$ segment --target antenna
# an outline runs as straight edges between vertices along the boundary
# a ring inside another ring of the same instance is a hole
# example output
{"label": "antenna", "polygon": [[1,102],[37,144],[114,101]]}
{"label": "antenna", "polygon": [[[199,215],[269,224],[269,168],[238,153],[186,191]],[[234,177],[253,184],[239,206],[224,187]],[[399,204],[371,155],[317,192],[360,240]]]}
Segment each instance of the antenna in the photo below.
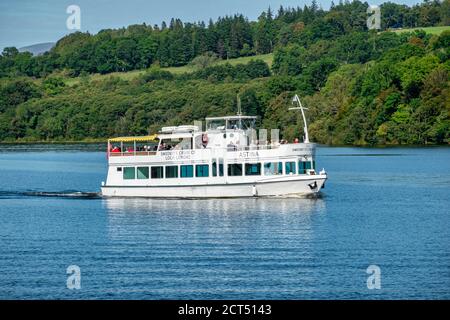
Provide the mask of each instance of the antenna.
{"label": "antenna", "polygon": [[239,94],[237,94],[237,109],[238,107],[237,115],[240,116],[242,115],[241,104],[241,100]]}
{"label": "antenna", "polygon": [[308,108],[304,108],[302,105],[302,104],[298,95],[297,94],[293,97],[292,102],[293,106],[296,101],[300,107],[292,107],[288,109],[291,110],[301,110],[302,115],[304,123],[304,131],[305,135],[304,139],[304,143],[309,143],[309,137],[307,123],[305,115],[304,110],[308,110]]}

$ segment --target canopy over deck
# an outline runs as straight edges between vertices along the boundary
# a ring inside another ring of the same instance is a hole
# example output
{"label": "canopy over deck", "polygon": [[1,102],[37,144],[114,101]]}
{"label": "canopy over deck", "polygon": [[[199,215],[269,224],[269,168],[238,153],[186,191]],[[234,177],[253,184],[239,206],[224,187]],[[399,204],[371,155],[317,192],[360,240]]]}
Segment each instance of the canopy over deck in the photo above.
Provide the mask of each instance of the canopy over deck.
{"label": "canopy over deck", "polygon": [[120,137],[114,138],[107,140],[110,142],[140,142],[157,141],[158,135],[154,134],[154,135],[143,136],[129,137]]}
{"label": "canopy over deck", "polygon": [[223,120],[238,120],[251,119],[255,120],[258,119],[258,116],[252,116],[234,115],[236,116],[232,116],[214,117],[206,117],[205,119],[206,121]]}

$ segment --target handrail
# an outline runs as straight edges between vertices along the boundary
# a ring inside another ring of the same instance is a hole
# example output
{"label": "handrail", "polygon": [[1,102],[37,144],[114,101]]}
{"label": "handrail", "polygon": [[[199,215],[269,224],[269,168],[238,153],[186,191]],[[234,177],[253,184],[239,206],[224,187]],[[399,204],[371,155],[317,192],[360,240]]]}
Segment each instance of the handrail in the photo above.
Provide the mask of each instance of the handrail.
{"label": "handrail", "polygon": [[[255,146],[236,146],[236,148],[229,147],[225,148],[216,148],[219,149],[224,149],[229,152],[244,151],[270,150],[274,149],[278,149],[281,145],[259,145]],[[157,155],[157,152],[166,151],[178,151],[173,149],[171,150],[148,151],[133,151],[117,152],[113,152],[111,151],[108,153],[110,157],[133,156],[152,156]],[[211,148],[205,148],[211,150],[213,149]],[[195,150],[197,149],[193,149],[191,150]],[[206,149],[201,149],[204,150]]]}
{"label": "handrail", "polygon": [[111,157],[126,156],[150,156],[155,155],[158,153],[155,151],[131,151],[129,152],[109,152],[109,156]]}

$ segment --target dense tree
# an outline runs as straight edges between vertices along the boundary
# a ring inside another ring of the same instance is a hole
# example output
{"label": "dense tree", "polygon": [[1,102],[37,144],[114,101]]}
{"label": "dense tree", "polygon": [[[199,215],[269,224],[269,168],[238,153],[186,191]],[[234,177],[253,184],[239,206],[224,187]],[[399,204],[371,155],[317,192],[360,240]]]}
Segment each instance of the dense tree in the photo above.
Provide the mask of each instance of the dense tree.
{"label": "dense tree", "polygon": [[[367,4],[359,1],[340,2],[325,12],[316,3],[300,8],[279,8],[276,15],[270,8],[252,23],[242,15],[226,16],[210,22],[184,23],[177,18],[159,26],[136,25],[114,30],[103,30],[95,35],[77,32],[62,38],[50,52],[36,57],[13,48],[6,48],[0,56],[0,141],[40,141],[77,140],[153,132],[163,125],[185,124],[209,116],[236,113],[236,96],[240,97],[243,113],[260,115],[264,128],[280,127],[282,136],[289,139],[302,135],[301,118],[286,111],[293,93],[299,93],[309,109],[311,137],[316,142],[336,144],[367,144],[450,143],[449,77],[450,73],[450,32],[433,35],[418,31],[404,33],[368,31],[365,24]],[[425,2],[411,7],[389,3],[382,5],[383,29],[445,24],[448,19],[449,0]],[[272,72],[265,62],[255,59],[245,64],[215,62],[214,55],[219,60],[270,52],[274,53]],[[105,74],[136,69],[147,69],[128,81],[128,76],[91,76],[92,72]],[[161,68],[190,64],[197,66],[192,73],[175,74]]]}

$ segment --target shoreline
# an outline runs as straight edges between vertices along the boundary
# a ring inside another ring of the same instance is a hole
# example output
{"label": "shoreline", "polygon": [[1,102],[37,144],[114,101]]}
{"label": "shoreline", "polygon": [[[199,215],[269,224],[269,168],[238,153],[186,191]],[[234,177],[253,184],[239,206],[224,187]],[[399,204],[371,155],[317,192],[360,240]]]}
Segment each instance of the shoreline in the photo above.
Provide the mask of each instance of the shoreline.
{"label": "shoreline", "polygon": [[[450,147],[450,143],[446,144],[395,144],[373,145],[359,145],[333,144],[335,145],[316,143],[320,147],[341,148],[345,147],[364,148],[419,148],[442,147]],[[64,145],[84,145],[103,144],[107,144],[107,138],[103,139],[94,140],[69,141],[14,141],[16,142],[8,141],[6,142],[0,141],[0,145]]]}

